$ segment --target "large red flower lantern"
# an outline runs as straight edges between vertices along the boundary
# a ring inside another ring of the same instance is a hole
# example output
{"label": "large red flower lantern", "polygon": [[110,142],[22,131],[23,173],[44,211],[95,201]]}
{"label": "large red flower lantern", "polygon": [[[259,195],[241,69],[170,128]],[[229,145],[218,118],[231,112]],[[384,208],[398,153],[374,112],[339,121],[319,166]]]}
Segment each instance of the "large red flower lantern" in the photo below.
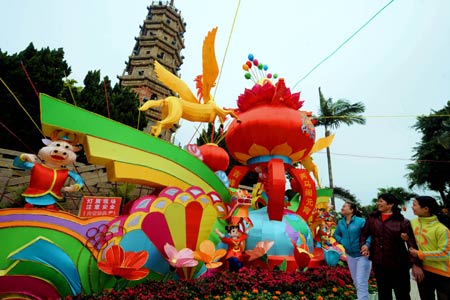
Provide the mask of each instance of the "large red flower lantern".
{"label": "large red flower lantern", "polygon": [[315,141],[315,129],[308,112],[299,111],[304,101],[300,101],[300,93],[291,93],[290,89],[286,87],[283,79],[279,79],[275,85],[270,79],[264,79],[250,90],[246,89],[244,93],[237,100],[239,121],[234,120],[229,127],[226,136],[226,143],[231,155],[245,166],[237,166],[229,173],[230,187],[236,187],[248,171],[255,171],[259,173],[269,199],[268,204],[268,210],[269,218],[273,220],[281,220],[284,212],[285,176],[286,171],[290,173],[301,186],[302,204],[297,211],[301,216],[307,219],[315,205],[316,195],[315,184],[307,171],[293,168],[293,163],[298,162],[309,155]]}

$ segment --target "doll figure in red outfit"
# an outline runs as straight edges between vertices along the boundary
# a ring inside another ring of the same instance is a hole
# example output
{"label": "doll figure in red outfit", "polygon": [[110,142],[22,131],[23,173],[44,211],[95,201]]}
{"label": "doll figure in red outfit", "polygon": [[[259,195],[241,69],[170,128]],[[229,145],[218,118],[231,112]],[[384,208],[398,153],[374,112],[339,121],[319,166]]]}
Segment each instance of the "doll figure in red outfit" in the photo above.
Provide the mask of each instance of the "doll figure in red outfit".
{"label": "doll figure in red outfit", "polygon": [[[52,140],[44,139],[43,141],[46,146],[39,150],[38,156],[31,154],[22,154],[14,160],[14,166],[25,169],[31,170],[30,179],[30,183],[27,189],[23,194],[27,203],[25,207],[44,207],[56,210],[55,203],[63,198],[60,191],[70,192],[74,192],[83,187],[83,181],[80,175],[73,171],[68,170],[66,166],[75,162],[76,158],[75,152],[79,149],[67,136],[57,137],[60,131],[58,130],[52,134]],[[65,182],[70,177],[76,182],[69,186],[64,187]],[[38,158],[43,162],[37,163]]]}
{"label": "doll figure in red outfit", "polygon": [[224,228],[227,230],[228,235],[226,235],[221,232],[216,228],[215,232],[218,234],[222,242],[228,246],[228,249],[226,257],[228,261],[230,271],[237,271],[243,266],[245,247],[245,242],[248,236],[248,231],[252,228],[253,224],[250,222],[246,228],[244,232],[239,229],[239,222],[233,222]]}

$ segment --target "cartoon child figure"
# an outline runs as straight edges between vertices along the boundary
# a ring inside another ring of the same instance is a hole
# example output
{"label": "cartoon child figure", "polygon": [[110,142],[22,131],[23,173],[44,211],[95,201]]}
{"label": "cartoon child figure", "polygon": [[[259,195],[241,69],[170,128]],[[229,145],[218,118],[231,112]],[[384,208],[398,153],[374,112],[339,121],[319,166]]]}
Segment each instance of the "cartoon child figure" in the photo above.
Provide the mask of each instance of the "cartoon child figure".
{"label": "cartoon child figure", "polygon": [[229,270],[235,272],[242,268],[244,259],[245,246],[245,242],[248,236],[248,232],[254,225],[250,222],[243,233],[239,228],[239,222],[232,222],[224,228],[227,230],[228,236],[227,236],[221,232],[216,228],[215,233],[220,237],[222,242],[228,246],[228,249],[226,257],[228,261],[229,266]]}

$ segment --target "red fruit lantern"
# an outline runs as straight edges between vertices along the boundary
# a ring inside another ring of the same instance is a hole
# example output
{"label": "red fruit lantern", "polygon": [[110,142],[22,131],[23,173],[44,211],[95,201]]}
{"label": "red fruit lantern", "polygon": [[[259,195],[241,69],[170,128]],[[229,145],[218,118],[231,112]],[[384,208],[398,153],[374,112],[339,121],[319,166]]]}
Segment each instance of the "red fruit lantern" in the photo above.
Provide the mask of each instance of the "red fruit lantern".
{"label": "red fruit lantern", "polygon": [[307,220],[315,205],[316,195],[315,184],[307,171],[293,168],[293,163],[298,162],[308,156],[315,142],[315,129],[310,119],[310,114],[299,110],[303,103],[300,99],[300,93],[291,94],[290,89],[286,87],[283,79],[279,79],[275,85],[267,79],[255,85],[251,90],[247,89],[238,99],[238,111],[239,121],[234,120],[229,127],[226,136],[226,143],[231,155],[245,166],[236,166],[229,175],[230,187],[236,187],[248,171],[255,171],[259,173],[268,197],[268,212],[270,220],[281,220],[284,210],[285,172],[289,172],[301,187],[302,203],[297,211],[303,218]]}
{"label": "red fruit lantern", "polygon": [[208,143],[198,147],[200,151],[203,158],[203,162],[214,172],[219,171],[226,171],[229,165],[229,157],[227,152],[216,144],[212,143]]}

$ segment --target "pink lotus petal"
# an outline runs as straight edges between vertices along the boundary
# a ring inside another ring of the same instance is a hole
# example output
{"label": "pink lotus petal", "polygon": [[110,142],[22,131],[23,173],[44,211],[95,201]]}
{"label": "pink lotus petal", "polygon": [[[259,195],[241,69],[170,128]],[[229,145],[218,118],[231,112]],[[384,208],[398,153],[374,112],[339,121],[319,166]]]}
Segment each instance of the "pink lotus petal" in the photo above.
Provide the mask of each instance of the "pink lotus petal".
{"label": "pink lotus petal", "polygon": [[180,250],[176,256],[179,258],[189,258],[193,259],[194,255],[192,250],[188,248],[184,248]]}
{"label": "pink lotus petal", "polygon": [[169,260],[177,256],[178,252],[175,247],[167,243],[164,245],[164,249],[167,256]]}

